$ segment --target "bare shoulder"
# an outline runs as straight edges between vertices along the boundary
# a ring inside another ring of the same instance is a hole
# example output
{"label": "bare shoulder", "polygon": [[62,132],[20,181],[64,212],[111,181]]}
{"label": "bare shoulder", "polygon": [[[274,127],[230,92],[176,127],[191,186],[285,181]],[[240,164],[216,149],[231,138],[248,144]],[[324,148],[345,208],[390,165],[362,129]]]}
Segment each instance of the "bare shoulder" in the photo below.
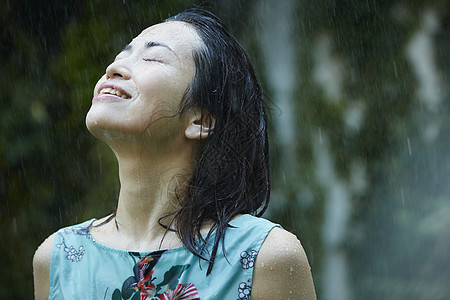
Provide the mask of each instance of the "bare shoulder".
{"label": "bare shoulder", "polygon": [[50,286],[50,271],[51,251],[56,232],[47,238],[38,248],[35,253],[33,259],[33,269],[34,287],[35,299],[48,299]]}
{"label": "bare shoulder", "polygon": [[281,228],[275,227],[270,232],[266,238],[257,256],[255,264],[253,283],[251,294],[252,299],[258,300],[271,299],[316,299],[315,291],[309,263],[305,252],[298,238],[293,234]]}

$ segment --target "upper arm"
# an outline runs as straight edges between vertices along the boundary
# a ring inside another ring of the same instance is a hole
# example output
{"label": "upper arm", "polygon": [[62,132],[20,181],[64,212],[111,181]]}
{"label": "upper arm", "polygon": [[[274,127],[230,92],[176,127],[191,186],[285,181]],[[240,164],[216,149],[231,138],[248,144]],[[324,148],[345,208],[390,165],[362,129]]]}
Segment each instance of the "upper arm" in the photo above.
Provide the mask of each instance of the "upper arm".
{"label": "upper arm", "polygon": [[33,260],[33,267],[34,289],[35,299],[48,299],[49,295],[50,285],[50,269],[51,251],[55,235],[55,233],[50,236],[39,246],[34,255]]}
{"label": "upper arm", "polygon": [[277,227],[271,230],[263,244],[256,258],[251,295],[251,298],[255,300],[274,299],[316,299],[315,290],[309,264],[303,248],[294,234]]}

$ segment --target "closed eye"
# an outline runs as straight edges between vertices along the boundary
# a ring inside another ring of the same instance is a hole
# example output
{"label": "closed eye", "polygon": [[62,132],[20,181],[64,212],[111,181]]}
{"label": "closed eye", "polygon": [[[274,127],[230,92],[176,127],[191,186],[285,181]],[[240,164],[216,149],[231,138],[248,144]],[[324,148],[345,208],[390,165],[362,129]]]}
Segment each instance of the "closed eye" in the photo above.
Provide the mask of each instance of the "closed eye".
{"label": "closed eye", "polygon": [[162,61],[155,59],[142,59],[145,61],[157,62],[162,63]]}

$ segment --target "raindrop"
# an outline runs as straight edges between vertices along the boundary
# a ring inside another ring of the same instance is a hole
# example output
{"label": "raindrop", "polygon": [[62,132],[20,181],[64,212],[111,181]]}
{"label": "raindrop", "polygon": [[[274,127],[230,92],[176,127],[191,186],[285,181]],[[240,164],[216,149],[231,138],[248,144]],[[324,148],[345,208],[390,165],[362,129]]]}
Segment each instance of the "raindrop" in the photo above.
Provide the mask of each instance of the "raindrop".
{"label": "raindrop", "polygon": [[411,157],[412,151],[411,150],[411,146],[409,137],[408,136],[407,141],[409,154]]}
{"label": "raindrop", "polygon": [[60,224],[63,224],[62,213],[60,208],[58,209],[59,213]]}
{"label": "raindrop", "polygon": [[16,219],[17,218],[13,217],[13,231],[16,236],[17,233],[17,226]]}
{"label": "raindrop", "polygon": [[402,187],[400,191],[401,191],[402,208],[403,207],[405,206],[404,192]]}
{"label": "raindrop", "polygon": [[395,78],[398,78],[398,75],[397,66],[395,61],[393,61],[394,70]]}
{"label": "raindrop", "polygon": [[323,139],[321,127],[319,127],[319,140],[320,144],[323,144]]}

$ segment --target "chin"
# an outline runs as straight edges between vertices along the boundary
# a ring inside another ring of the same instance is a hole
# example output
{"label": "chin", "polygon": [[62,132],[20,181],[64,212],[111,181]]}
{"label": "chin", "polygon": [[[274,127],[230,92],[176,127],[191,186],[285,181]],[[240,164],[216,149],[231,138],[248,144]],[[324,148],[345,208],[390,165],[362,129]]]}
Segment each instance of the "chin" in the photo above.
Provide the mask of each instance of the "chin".
{"label": "chin", "polygon": [[104,140],[110,134],[107,134],[108,130],[103,126],[101,126],[101,121],[99,124],[99,121],[94,119],[91,116],[90,118],[89,113],[86,118],[86,126],[88,130],[93,136],[102,140]]}
{"label": "chin", "polygon": [[98,111],[94,108],[91,108],[87,114],[85,123],[87,128],[92,135],[102,140],[107,140],[112,139],[113,135],[117,135],[118,129],[118,124],[114,124],[107,118],[103,112]]}
{"label": "chin", "polygon": [[141,135],[139,126],[135,126],[130,122],[120,122],[121,118],[117,115],[114,119],[111,114],[107,114],[104,110],[98,109],[92,107],[87,114],[85,122],[87,128],[92,135],[101,140],[110,144],[110,141],[115,141],[115,142],[135,140],[137,136]]}
{"label": "chin", "polygon": [[95,108],[91,107],[86,116],[86,118],[85,123],[87,128],[94,136],[96,135],[95,133],[101,125],[103,122],[100,117],[99,113],[95,111]]}

